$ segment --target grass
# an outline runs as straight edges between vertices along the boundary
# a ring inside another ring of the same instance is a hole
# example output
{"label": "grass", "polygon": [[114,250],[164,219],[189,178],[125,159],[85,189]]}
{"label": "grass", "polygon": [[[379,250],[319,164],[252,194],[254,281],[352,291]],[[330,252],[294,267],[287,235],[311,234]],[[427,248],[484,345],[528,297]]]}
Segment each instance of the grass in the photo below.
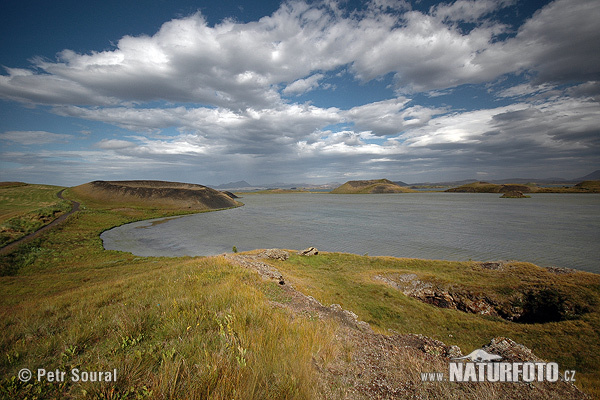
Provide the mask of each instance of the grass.
{"label": "grass", "polygon": [[70,203],[56,198],[56,193],[62,188],[58,186],[15,184],[9,185],[0,185],[0,247],[4,246],[29,234],[48,224],[61,215],[69,211],[71,207]]}
{"label": "grass", "polygon": [[[263,281],[254,272],[232,265],[224,257],[190,258],[137,257],[129,253],[104,250],[99,235],[106,229],[136,220],[175,215],[177,210],[152,209],[124,204],[111,205],[82,201],[82,211],[70,216],[64,223],[0,259],[3,274],[0,278],[0,380],[0,398],[201,399],[311,399],[319,396],[325,387],[314,364],[327,367],[331,362],[339,370],[361,367],[352,363],[356,348],[336,340],[337,322],[293,314],[285,308],[272,305],[291,301],[278,283]],[[582,273],[556,276],[529,264],[516,264],[498,280],[497,272],[473,268],[474,263],[463,263],[371,257],[329,253],[311,257],[292,256],[288,261],[272,262],[296,288],[327,305],[337,303],[359,315],[379,332],[420,333],[461,347],[466,353],[487,343],[493,337],[505,335],[533,349],[539,355],[577,373],[577,385],[593,395],[600,396],[600,324],[598,312],[600,285],[597,275]],[[553,323],[525,325],[434,307],[405,296],[394,289],[372,279],[374,275],[409,271],[441,283],[470,286],[473,290],[508,292],[521,285],[552,285],[578,292],[590,302],[593,311],[578,319]],[[78,383],[20,382],[16,377],[20,368],[98,371],[118,371],[117,383]],[[407,364],[423,371],[439,370],[440,360],[423,364],[423,358],[407,358]],[[434,398],[443,398],[446,385],[436,388],[418,387],[421,392],[432,390]],[[335,393],[343,393],[343,381],[339,387],[325,388]],[[64,196],[79,201],[70,190]]]}
{"label": "grass", "polygon": [[[589,392],[600,396],[600,275],[581,272],[565,275],[552,274],[545,269],[526,263],[514,263],[506,267],[504,271],[486,270],[471,262],[457,262],[379,257],[372,257],[335,253],[321,253],[315,257],[292,256],[286,262],[273,262],[292,285],[325,304],[336,303],[354,312],[380,332],[418,333],[440,340],[449,345],[457,345],[466,353],[481,347],[497,336],[506,336],[532,349],[535,354],[547,360],[559,363],[561,369],[576,370],[578,375],[577,386]],[[394,274],[398,273],[416,273],[421,280],[433,281],[446,286],[463,287],[475,293],[484,293],[492,297],[500,298],[517,290],[551,288],[570,295],[579,302],[589,307],[589,312],[577,319],[539,324],[520,324],[493,317],[470,314],[455,310],[438,308],[406,296],[398,290],[373,279],[375,275]]]}
{"label": "grass", "polygon": [[[253,399],[270,398],[313,398],[318,386],[311,360],[328,358],[334,352],[331,329],[309,319],[291,319],[287,312],[270,306],[268,300],[281,295],[275,286],[263,281],[254,273],[231,265],[222,258],[142,258],[116,251],[104,251],[98,236],[104,229],[133,220],[158,216],[159,211],[129,209],[122,211],[95,209],[86,204],[84,210],[69,218],[65,224],[8,256],[15,265],[13,275],[1,277],[0,328],[3,332],[0,344],[1,398],[104,398],[108,399],[169,398]],[[23,383],[16,379],[17,372],[24,367],[32,369],[69,370],[76,367],[88,371],[118,371],[118,381],[114,383]]]}

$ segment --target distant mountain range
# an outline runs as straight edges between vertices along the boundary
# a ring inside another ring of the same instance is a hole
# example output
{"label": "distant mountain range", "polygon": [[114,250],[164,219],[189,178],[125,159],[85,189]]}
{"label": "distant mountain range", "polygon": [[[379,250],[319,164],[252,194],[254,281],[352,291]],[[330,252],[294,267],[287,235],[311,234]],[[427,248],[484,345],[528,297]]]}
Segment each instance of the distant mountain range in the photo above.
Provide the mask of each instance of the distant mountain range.
{"label": "distant mountain range", "polygon": [[[221,190],[254,190],[275,188],[288,189],[302,188],[305,189],[333,189],[339,187],[342,183],[332,182],[324,184],[296,183],[298,184],[277,182],[269,184],[253,185],[244,180],[235,182],[231,182],[212,187]],[[510,183],[521,184],[533,182],[540,184],[574,184],[588,180],[600,180],[600,170],[595,171],[582,177],[573,179],[555,178],[547,178],[543,179],[535,178],[515,178],[496,180],[484,180],[487,182],[497,184],[503,184]],[[479,181],[482,179],[465,179],[467,180],[436,182],[428,182],[406,183],[402,181],[393,181],[393,183],[402,186],[434,186],[455,187]]]}
{"label": "distant mountain range", "polygon": [[266,184],[253,185],[243,180],[242,181],[232,182],[211,187],[220,190],[250,190],[273,189],[277,188],[282,189],[296,189],[294,188],[303,189],[332,189],[341,185],[342,183],[334,182],[323,184],[297,183],[288,183],[278,182]]}
{"label": "distant mountain range", "polygon": [[[546,178],[542,179],[536,178],[512,178],[497,180],[489,180],[483,179],[485,181],[490,183],[499,184],[516,183],[515,184],[535,183],[540,184],[574,184],[588,180],[600,180],[600,169],[584,176],[572,179],[557,178]],[[466,179],[467,180],[440,182],[431,182],[413,183],[407,186],[448,186],[452,187],[459,186],[475,182],[482,181],[482,179]]]}
{"label": "distant mountain range", "polygon": [[247,182],[243,180],[242,181],[232,182],[215,186],[212,188],[219,189],[236,189],[247,188],[254,187]]}

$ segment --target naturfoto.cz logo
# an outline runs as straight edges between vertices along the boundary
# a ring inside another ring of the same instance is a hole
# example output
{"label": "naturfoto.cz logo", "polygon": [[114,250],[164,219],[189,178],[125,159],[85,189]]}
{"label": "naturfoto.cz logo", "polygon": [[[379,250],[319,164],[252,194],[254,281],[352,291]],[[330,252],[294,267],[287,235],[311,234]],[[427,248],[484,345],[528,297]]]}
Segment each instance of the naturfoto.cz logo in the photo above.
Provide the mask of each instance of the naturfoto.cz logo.
{"label": "naturfoto.cz logo", "polygon": [[421,380],[424,382],[439,382],[443,381],[458,382],[524,382],[528,383],[536,381],[541,382],[556,382],[560,380],[571,382],[575,381],[575,371],[566,371],[561,375],[558,364],[553,362],[501,362],[502,357],[500,356],[488,353],[484,350],[478,349],[466,356],[456,358],[452,359],[458,361],[450,362],[447,378],[443,372],[421,373]]}

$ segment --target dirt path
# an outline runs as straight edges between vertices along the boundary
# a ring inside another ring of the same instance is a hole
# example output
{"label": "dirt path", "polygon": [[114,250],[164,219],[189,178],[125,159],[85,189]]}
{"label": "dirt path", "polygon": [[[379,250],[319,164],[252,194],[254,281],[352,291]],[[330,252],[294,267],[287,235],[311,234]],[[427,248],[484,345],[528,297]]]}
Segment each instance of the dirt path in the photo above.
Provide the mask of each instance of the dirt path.
{"label": "dirt path", "polygon": [[[0,255],[9,253],[18,247],[19,245],[29,241],[39,236],[43,233],[55,226],[61,223],[65,220],[72,214],[80,210],[80,203],[72,200],[68,200],[72,202],[72,209],[68,212],[60,216],[56,219],[47,225],[34,232],[19,239],[5,246],[0,249]],[[57,193],[57,197],[62,200],[66,200],[62,195],[64,188]]]}

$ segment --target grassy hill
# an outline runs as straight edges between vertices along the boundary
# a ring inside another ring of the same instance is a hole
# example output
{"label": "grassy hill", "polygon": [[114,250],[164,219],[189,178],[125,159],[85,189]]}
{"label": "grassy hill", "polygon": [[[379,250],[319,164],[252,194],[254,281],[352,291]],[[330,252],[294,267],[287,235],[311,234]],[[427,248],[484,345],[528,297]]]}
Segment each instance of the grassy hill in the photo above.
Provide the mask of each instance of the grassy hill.
{"label": "grassy hill", "polygon": [[537,191],[537,187],[533,184],[496,184],[485,182],[475,182],[462,185],[456,188],[447,189],[446,192],[454,192],[477,193],[505,193],[513,191],[518,191],[524,193],[529,193]]}
{"label": "grassy hill", "polygon": [[[257,257],[259,253],[211,257],[138,257],[129,253],[104,250],[99,235],[106,229],[133,221],[179,214],[189,209],[142,207],[139,200],[107,206],[73,188],[65,190],[65,197],[82,203],[81,210],[37,239],[0,258],[0,271],[11,271],[0,277],[0,398],[195,399],[357,399],[380,398],[481,399],[510,398],[583,398],[580,394],[564,383],[422,383],[420,373],[448,370],[448,345],[457,345],[466,354],[499,336],[509,337],[531,348],[537,356],[559,363],[561,370],[577,370],[577,385],[593,395],[600,395],[600,276],[577,271],[553,271],[525,263],[486,263],[435,261],[325,253],[310,257],[291,256],[286,262],[260,258],[255,262],[263,269],[275,268],[284,275],[286,284],[264,278],[233,257]],[[438,294],[467,301],[472,295],[498,302],[522,296],[523,303],[537,309],[567,311],[563,318],[543,323],[515,323],[499,317],[446,308],[406,295],[398,288],[407,276],[413,276]],[[22,368],[56,370],[119,371],[116,383],[21,381],[16,376]],[[371,327],[356,327],[351,311]]]}
{"label": "grassy hill", "polygon": [[187,210],[201,211],[235,207],[241,205],[226,194],[205,186],[193,184],[147,180],[145,181],[96,181],[71,188],[72,192],[77,196],[97,206],[104,207],[116,207],[121,206]]}
{"label": "grassy hill", "polygon": [[584,181],[570,187],[566,186],[560,187],[538,187],[535,183],[521,184],[496,184],[485,182],[477,182],[465,184],[455,188],[447,189],[446,192],[480,193],[506,193],[516,191],[524,193],[600,193],[600,181]]}
{"label": "grassy hill", "polygon": [[332,194],[369,194],[392,193],[410,193],[415,191],[399,185],[387,179],[379,179],[377,180],[367,180],[349,181],[331,191]]}

